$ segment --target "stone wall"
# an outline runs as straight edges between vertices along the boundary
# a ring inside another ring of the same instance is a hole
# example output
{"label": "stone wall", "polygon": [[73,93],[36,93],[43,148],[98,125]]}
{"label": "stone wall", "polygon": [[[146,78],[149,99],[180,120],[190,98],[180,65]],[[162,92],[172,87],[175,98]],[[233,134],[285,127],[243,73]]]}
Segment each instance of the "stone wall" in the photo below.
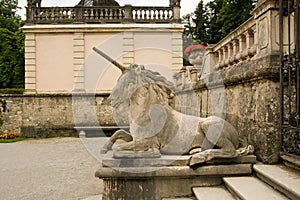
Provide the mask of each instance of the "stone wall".
{"label": "stone wall", "polygon": [[[259,160],[265,163],[274,163],[278,161],[280,148],[279,113],[279,55],[270,55],[260,58],[251,60],[229,68],[225,68],[217,73],[212,74],[193,85],[193,89],[186,89],[177,93],[177,101],[173,102],[176,109],[188,114],[204,117],[212,115],[217,115],[225,118],[237,128],[241,135],[254,145],[256,154]],[[99,95],[85,94],[46,94],[35,94],[28,95],[4,95],[0,96],[1,99],[6,101],[6,112],[2,112],[4,122],[0,130],[9,132],[20,133],[25,136],[34,137],[73,136],[77,136],[77,130],[73,127],[82,126],[115,126],[115,122],[112,116],[108,94]]]}
{"label": "stone wall", "polygon": [[217,115],[225,118],[236,127],[242,136],[255,147],[255,153],[260,161],[267,163],[275,163],[279,160],[280,146],[279,116],[280,108],[280,96],[279,71],[280,61],[278,55],[270,55],[257,59],[242,63],[238,65],[232,66],[209,76],[193,85],[193,89],[188,89],[177,94],[177,100],[175,104],[176,109],[188,114],[204,117],[212,115]]}
{"label": "stone wall", "polygon": [[29,137],[45,137],[68,136],[77,136],[76,126],[98,126],[102,125],[109,126],[114,126],[115,124],[111,113],[110,104],[107,99],[108,95],[106,94],[101,95],[75,94],[47,94],[41,95],[28,94],[26,95],[1,95],[0,99],[6,101],[6,112],[2,112],[3,125],[0,128],[0,132],[11,132],[20,134]]}

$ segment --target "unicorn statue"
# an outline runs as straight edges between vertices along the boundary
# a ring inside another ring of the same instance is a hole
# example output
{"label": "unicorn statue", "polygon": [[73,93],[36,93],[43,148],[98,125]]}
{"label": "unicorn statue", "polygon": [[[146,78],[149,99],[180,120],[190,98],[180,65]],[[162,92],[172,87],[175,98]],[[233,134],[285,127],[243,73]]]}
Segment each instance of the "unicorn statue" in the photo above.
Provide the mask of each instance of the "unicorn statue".
{"label": "unicorn statue", "polygon": [[147,69],[142,65],[132,64],[127,68],[118,63],[101,51],[95,47],[92,49],[112,63],[122,71],[122,75],[120,76],[116,85],[113,89],[110,98],[114,116],[117,122],[129,124],[129,132],[124,130],[119,130],[115,132],[101,150],[103,154],[110,150],[113,150],[113,157],[118,158],[160,157],[163,154],[181,155],[186,154],[191,155],[190,162],[190,166],[206,162],[214,158],[234,158],[243,155],[252,154],[254,150],[253,146],[246,143],[240,136],[236,129],[228,121],[216,116],[212,116],[205,118],[183,114],[177,111],[170,106],[170,99],[174,97],[174,88],[173,83],[169,81],[159,73]]}

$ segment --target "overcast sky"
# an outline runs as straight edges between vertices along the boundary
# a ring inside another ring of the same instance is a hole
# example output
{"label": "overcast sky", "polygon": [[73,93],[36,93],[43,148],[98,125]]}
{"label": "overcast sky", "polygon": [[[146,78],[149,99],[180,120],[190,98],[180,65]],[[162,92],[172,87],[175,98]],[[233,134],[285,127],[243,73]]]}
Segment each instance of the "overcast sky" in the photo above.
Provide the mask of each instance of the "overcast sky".
{"label": "overcast sky", "polygon": [[[168,6],[169,4],[169,0],[115,0],[122,6],[125,4],[130,4],[134,6]],[[73,6],[77,4],[80,0],[42,0],[42,6],[46,7],[57,6]],[[199,0],[181,0],[181,16],[190,13],[194,11],[197,6],[199,2]],[[21,9],[19,13],[24,20],[25,18],[25,7],[27,4],[27,0],[19,0],[19,7],[21,7]],[[204,2],[207,2],[211,0],[209,0],[204,0]]]}

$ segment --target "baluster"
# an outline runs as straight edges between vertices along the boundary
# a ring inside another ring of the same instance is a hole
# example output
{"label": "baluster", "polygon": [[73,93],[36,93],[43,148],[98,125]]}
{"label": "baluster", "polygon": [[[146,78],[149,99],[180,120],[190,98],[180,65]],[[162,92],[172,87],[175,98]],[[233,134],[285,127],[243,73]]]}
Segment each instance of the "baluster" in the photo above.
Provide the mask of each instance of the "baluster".
{"label": "baluster", "polygon": [[225,63],[225,68],[229,63],[229,49],[227,45],[224,47],[224,51]]}
{"label": "baluster", "polygon": [[173,17],[173,10],[169,10],[169,19],[172,19]]}
{"label": "baluster", "polygon": [[150,19],[154,20],[155,18],[155,12],[152,8],[150,12],[151,14]]}
{"label": "baluster", "polygon": [[233,49],[234,61],[235,63],[239,62],[239,58],[240,60],[239,55],[240,57],[239,52],[239,40],[238,39],[234,39],[233,42]]}
{"label": "baluster", "polygon": [[116,19],[118,18],[117,9],[113,9],[113,18]]}
{"label": "baluster", "polygon": [[245,34],[244,36],[243,34],[239,36],[239,40],[240,54],[240,61],[244,60],[245,59],[247,54],[246,45],[246,41]]}
{"label": "baluster", "polygon": [[97,8],[95,8],[95,16],[94,17],[95,19],[99,19],[99,9]]}
{"label": "baluster", "polygon": [[135,15],[135,19],[139,19],[138,16],[138,14],[139,10],[137,8]]}
{"label": "baluster", "polygon": [[220,48],[219,53],[220,51],[219,56],[219,63],[218,61],[219,65],[220,68],[224,67],[225,63],[224,60],[225,60],[224,56],[224,52],[222,48],[221,50]]}
{"label": "baluster", "polygon": [[155,20],[158,19],[158,14],[159,16],[158,10],[155,10],[155,17],[154,18]]}
{"label": "baluster", "polygon": [[99,17],[99,19],[104,19],[104,18],[105,13],[104,15],[105,11],[104,9],[99,9],[99,14],[100,12]]}
{"label": "baluster", "polygon": [[256,46],[254,44],[254,34],[252,29],[249,29],[246,33],[246,42],[247,50],[248,58],[249,58],[255,55],[256,53]]}
{"label": "baluster", "polygon": [[59,20],[63,20],[64,19],[64,15],[66,15],[66,10],[59,10],[58,18]]}
{"label": "baluster", "polygon": [[109,14],[109,19],[113,19],[113,11],[110,7],[108,10]]}
{"label": "baluster", "polygon": [[162,19],[165,20],[166,19],[165,15],[166,17],[165,11],[167,10],[162,10]]}
{"label": "baluster", "polygon": [[74,18],[73,13],[74,13],[72,9],[71,8],[68,12],[68,19],[73,19]]}
{"label": "baluster", "polygon": [[104,9],[104,19],[109,19],[109,10],[108,9]]}
{"label": "baluster", "polygon": [[[217,51],[212,54],[213,56],[213,63],[215,63],[215,69],[218,70],[220,66],[219,67],[219,63],[220,57],[219,59],[220,55],[219,57],[219,51]],[[210,65],[211,67],[213,66],[211,65]]]}
{"label": "baluster", "polygon": [[118,9],[118,19],[123,19],[122,13],[122,9]]}
{"label": "baluster", "polygon": [[144,12],[143,15],[143,19],[147,19],[147,10],[142,11]]}
{"label": "baluster", "polygon": [[41,15],[40,10],[41,9],[37,8],[34,13],[35,16],[33,17],[36,18],[37,20],[41,20],[42,19]]}
{"label": "baluster", "polygon": [[233,44],[230,42],[228,45],[228,60],[230,65],[234,64],[234,59],[233,48]]}
{"label": "baluster", "polygon": [[51,12],[51,17],[50,18],[52,22],[55,18],[55,9],[52,9]]}
{"label": "baluster", "polygon": [[142,9],[139,9],[138,12],[138,19],[142,19],[141,14],[142,16]]}

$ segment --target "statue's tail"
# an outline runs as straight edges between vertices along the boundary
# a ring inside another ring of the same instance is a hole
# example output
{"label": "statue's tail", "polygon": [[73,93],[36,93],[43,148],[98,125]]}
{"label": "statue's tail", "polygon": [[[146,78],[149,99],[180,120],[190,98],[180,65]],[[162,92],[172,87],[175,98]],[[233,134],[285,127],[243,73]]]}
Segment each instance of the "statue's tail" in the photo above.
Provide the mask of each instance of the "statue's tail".
{"label": "statue's tail", "polygon": [[237,151],[240,156],[249,155],[253,154],[254,152],[254,146],[248,143],[248,140],[244,138],[240,137],[239,141],[240,143],[240,148],[237,149]]}
{"label": "statue's tail", "polygon": [[254,149],[253,145],[248,145],[244,147],[239,147],[241,148],[237,149],[238,154],[241,156],[250,155],[254,153]]}

